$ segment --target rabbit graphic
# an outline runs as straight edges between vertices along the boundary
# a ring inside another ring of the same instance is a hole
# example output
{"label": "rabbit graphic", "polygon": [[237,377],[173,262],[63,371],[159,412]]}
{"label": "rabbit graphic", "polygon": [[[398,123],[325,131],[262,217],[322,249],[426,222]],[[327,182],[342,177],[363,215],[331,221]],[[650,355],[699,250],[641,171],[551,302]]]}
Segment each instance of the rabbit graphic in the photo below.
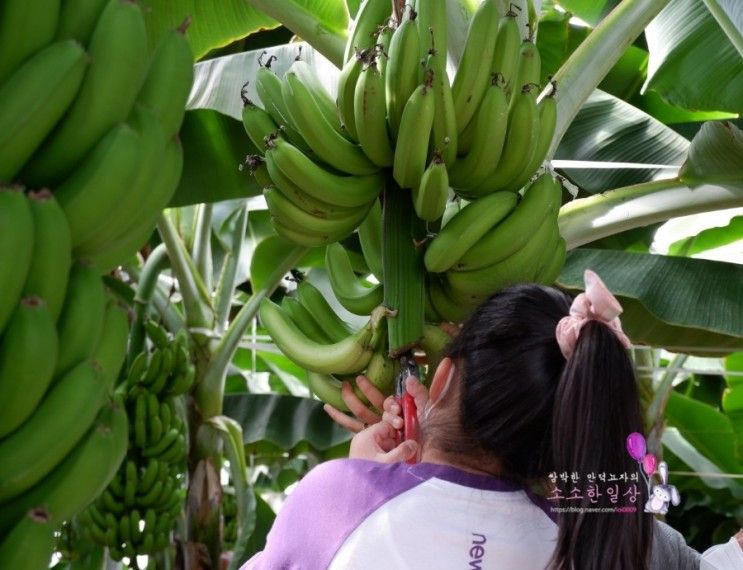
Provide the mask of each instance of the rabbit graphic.
{"label": "rabbit graphic", "polygon": [[668,468],[666,462],[661,462],[658,467],[658,473],[660,477],[661,483],[652,486],[652,494],[645,506],[645,512],[649,512],[659,514],[666,514],[669,506],[669,502],[675,506],[680,503],[680,497],[678,491],[675,486],[667,484]]}

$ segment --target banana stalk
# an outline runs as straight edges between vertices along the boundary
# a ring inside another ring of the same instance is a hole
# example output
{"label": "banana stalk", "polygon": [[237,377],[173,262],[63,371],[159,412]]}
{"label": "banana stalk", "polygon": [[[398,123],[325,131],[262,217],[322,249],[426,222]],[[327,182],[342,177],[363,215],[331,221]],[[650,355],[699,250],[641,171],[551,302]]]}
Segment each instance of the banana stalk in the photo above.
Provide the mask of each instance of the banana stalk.
{"label": "banana stalk", "polygon": [[395,357],[408,351],[417,344],[423,333],[425,298],[425,287],[422,248],[418,245],[425,237],[425,225],[415,214],[411,193],[401,188],[390,178],[384,189],[383,218],[383,239],[384,304],[391,312],[388,322],[389,355]]}

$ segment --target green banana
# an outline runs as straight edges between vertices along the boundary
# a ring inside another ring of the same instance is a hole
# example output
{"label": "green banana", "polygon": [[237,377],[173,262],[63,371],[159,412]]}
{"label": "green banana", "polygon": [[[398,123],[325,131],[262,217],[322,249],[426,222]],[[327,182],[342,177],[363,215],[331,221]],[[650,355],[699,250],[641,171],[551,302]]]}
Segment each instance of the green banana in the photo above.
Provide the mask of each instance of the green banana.
{"label": "green banana", "polygon": [[55,533],[56,525],[51,522],[48,512],[42,506],[30,510],[0,542],[0,558],[6,568],[33,570],[43,570],[48,569],[56,542]]}
{"label": "green banana", "polygon": [[532,40],[528,39],[521,43],[517,70],[514,82],[514,89],[517,93],[523,86],[529,84],[540,85],[541,61],[539,50]]}
{"label": "green banana", "polygon": [[87,46],[102,12],[109,0],[65,0],[61,6],[58,26],[56,32],[56,39],[61,40],[74,39],[84,46]]}
{"label": "green banana", "polygon": [[92,354],[93,361],[100,367],[104,383],[108,389],[113,387],[118,376],[125,359],[129,329],[129,323],[127,311],[112,297],[106,305],[102,329]]}
{"label": "green banana", "polygon": [[325,344],[329,344],[333,342],[303,305],[301,305],[297,298],[286,296],[282,299],[281,307],[286,313],[302,334],[316,342]]}
{"label": "green banana", "polygon": [[266,64],[257,70],[255,80],[256,91],[264,107],[274,120],[291,143],[306,153],[312,153],[311,149],[293,123],[283,99],[282,90],[282,80],[270,69],[270,65]]}
{"label": "green banana", "polygon": [[[442,53],[445,59],[448,52],[446,2],[427,0],[415,0],[414,8],[418,15],[416,22],[418,29],[420,39],[419,46],[419,61],[424,61],[429,53],[432,49]],[[423,79],[423,74],[419,74],[419,81]]]}
{"label": "green banana", "polygon": [[367,216],[358,228],[359,241],[364,259],[369,269],[378,281],[383,280],[382,245],[382,209],[379,200],[374,200],[372,207]]}
{"label": "green banana", "polygon": [[348,60],[344,65],[338,80],[338,85],[336,103],[337,111],[342,125],[345,130],[352,139],[358,141],[358,134],[356,128],[354,113],[354,101],[356,85],[363,68],[364,56],[361,54],[357,54]]}
{"label": "green banana", "polygon": [[499,22],[496,43],[491,68],[491,74],[499,74],[503,79],[506,92],[510,98],[512,91],[517,93],[521,86],[515,87],[515,83],[519,57],[521,40],[518,22],[517,21],[517,14],[510,9]]}
{"label": "green banana", "polygon": [[424,261],[427,271],[434,273],[440,273],[446,271],[455,265],[467,251],[482,239],[484,235],[509,215],[516,206],[518,196],[509,192],[497,192],[477,200],[457,212],[429,244],[424,255]]}
{"label": "green banana", "polygon": [[[93,421],[99,409],[105,393],[105,387],[98,372],[88,360],[74,368],[54,384],[47,395],[27,420],[11,435],[0,442],[0,502],[18,495],[46,477],[80,440]],[[54,434],[54,438],[47,437],[49,433]]]}
{"label": "green banana", "polygon": [[60,5],[60,0],[5,0],[0,6],[0,53],[4,54],[0,62],[0,83],[6,80],[21,63],[50,43],[54,37],[59,17]]}
{"label": "green banana", "polygon": [[394,153],[388,134],[386,115],[385,86],[385,80],[377,65],[375,60],[362,70],[355,87],[354,104],[354,123],[359,143],[369,159],[375,164],[381,167],[391,166],[394,158]]}
{"label": "green banana", "polygon": [[181,434],[177,428],[172,428],[165,434],[153,445],[143,448],[142,453],[143,456],[149,458],[157,458],[167,451],[170,447],[176,443]]}
{"label": "green banana", "polygon": [[509,115],[508,124],[508,130],[502,154],[495,170],[485,180],[481,185],[467,193],[476,196],[480,196],[507,187],[511,182],[522,174],[529,163],[536,149],[540,130],[539,121],[539,113],[536,103],[536,90],[534,84],[524,85],[522,92],[515,96]]}
{"label": "green banana", "polygon": [[247,165],[249,173],[255,180],[259,188],[263,188],[277,183],[271,179],[265,160],[262,155],[254,154],[246,156],[244,163],[239,167],[242,169]]}
{"label": "green banana", "polygon": [[271,216],[287,227],[294,227],[301,231],[313,234],[328,235],[336,239],[341,239],[352,232],[365,217],[369,209],[369,206],[362,206],[347,213],[337,214],[323,218],[316,216],[297,207],[277,189],[269,187],[263,190],[263,194],[266,200]]}
{"label": "green banana", "polygon": [[417,16],[416,11],[410,10],[409,14],[395,31],[392,37],[388,52],[389,58],[385,75],[387,118],[391,135],[395,140],[399,132],[400,123],[405,105],[419,83],[418,78],[420,65],[419,54],[419,46],[420,40],[415,20]]}
{"label": "green banana", "polygon": [[345,49],[343,62],[347,62],[353,57],[354,53],[371,48],[376,44],[376,33],[381,26],[383,26],[390,16],[390,4],[388,0],[365,0],[359,8],[352,28],[349,34]]}
{"label": "green banana", "polygon": [[337,133],[348,139],[347,132],[342,125],[338,114],[338,110],[335,102],[326,89],[319,80],[314,70],[307,62],[297,59],[288,70],[287,76],[291,75],[304,86],[305,90],[312,98],[321,114]]}
{"label": "green banana", "polygon": [[447,347],[452,342],[452,337],[438,326],[425,323],[420,345],[421,349],[425,352],[427,359],[427,377],[431,379],[439,364]]}
{"label": "green banana", "polygon": [[459,158],[449,171],[451,183],[454,188],[464,190],[463,195],[467,195],[466,189],[479,187],[495,170],[501,157],[508,127],[508,100],[505,92],[500,84],[500,76],[493,76],[491,84],[485,93],[472,125],[472,130],[470,150],[465,156]]}
{"label": "green banana", "polygon": [[59,344],[59,354],[54,376],[58,376],[92,355],[102,330],[105,307],[105,298],[102,282],[96,271],[92,267],[77,263],[71,270],[64,307],[58,322]]}
{"label": "green banana", "polygon": [[539,267],[542,251],[555,251],[559,235],[556,219],[547,219],[532,234],[525,245],[507,258],[496,263],[476,270],[448,272],[447,279],[449,286],[457,293],[474,296],[483,296],[490,295],[505,287],[521,282],[532,281]]}
{"label": "green banana", "polygon": [[439,153],[435,153],[431,163],[422,176],[420,186],[413,189],[413,198],[415,211],[419,218],[432,222],[442,217],[447,203],[449,191],[449,178],[447,168]]}
{"label": "green banana", "polygon": [[193,67],[194,63],[190,45],[185,36],[185,26],[172,30],[163,36],[153,53],[145,79],[137,98],[139,104],[149,109],[155,114],[166,137],[173,137],[180,129],[183,119],[188,98],[193,80]]}
{"label": "green banana", "polygon": [[307,383],[311,393],[316,396],[322,401],[329,404],[337,409],[348,413],[349,409],[343,400],[341,394],[341,382],[329,374],[323,374],[307,370]]}
{"label": "green banana", "polygon": [[562,198],[562,187],[550,174],[544,174],[527,187],[523,198],[512,213],[504,220],[490,230],[460,258],[453,269],[467,271],[484,267],[505,259],[521,249],[532,236],[535,228],[539,227],[547,216],[559,208]]}
{"label": "green banana", "polygon": [[0,418],[0,438],[5,437],[19,427],[36,409],[52,379],[58,351],[57,333],[52,316],[45,303],[37,297],[26,297],[19,304],[4,333],[0,349],[0,399],[6,408]]}
{"label": "green banana", "polygon": [[37,296],[44,300],[54,321],[59,317],[64,301],[71,264],[71,237],[67,220],[61,207],[48,190],[29,193],[29,202],[34,224],[33,253],[24,288],[24,296]]}
{"label": "green banana", "polygon": [[418,186],[427,164],[429,142],[433,125],[435,109],[435,96],[433,92],[433,74],[429,72],[429,76],[426,83],[420,85],[413,93],[406,104],[402,116],[395,152],[393,168],[393,175],[396,182],[403,188],[413,188]]}
{"label": "green banana", "polygon": [[371,344],[375,326],[372,320],[355,334],[339,342],[327,345],[312,341],[296,329],[284,311],[277,305],[269,300],[264,300],[261,304],[259,311],[261,322],[269,331],[274,341],[286,356],[299,365],[309,370],[321,373],[353,373],[362,370],[368,363],[372,355]]}
{"label": "green banana", "polygon": [[38,187],[58,184],[67,177],[75,166],[98,142],[111,129],[126,118],[135,100],[143,80],[148,59],[145,25],[139,5],[126,0],[111,0],[102,13],[92,37],[89,50],[91,63],[75,101],[53,134],[26,165],[23,172],[23,179],[32,185]]}
{"label": "green banana", "polygon": [[[43,504],[47,510],[55,527],[70,519],[84,508],[102,492],[114,476],[126,452],[127,446],[127,418],[124,409],[113,404],[108,404],[101,411],[92,427],[81,441],[74,449],[44,480],[24,494],[5,504],[0,512],[0,535],[31,506]],[[48,438],[42,439],[47,444]]]}
{"label": "green banana", "polygon": [[328,338],[330,343],[339,342],[353,334],[352,328],[344,321],[340,318],[327,301],[325,296],[313,285],[307,281],[303,281],[299,286],[297,290],[297,298],[299,303],[310,315],[314,321]]}
{"label": "green banana", "polygon": [[452,299],[447,285],[441,282],[438,276],[430,275],[428,282],[428,295],[434,310],[446,321],[456,323],[461,323],[467,318],[474,308],[474,307],[457,301]]}
{"label": "green banana", "polygon": [[385,395],[392,393],[393,389],[395,366],[393,360],[386,355],[384,351],[379,351],[374,353],[370,361],[364,374],[371,383]]}
{"label": "green banana", "polygon": [[90,262],[103,273],[107,272],[128,259],[144,245],[152,234],[157,218],[169,202],[179,183],[183,166],[183,152],[179,136],[174,136],[168,143],[160,161],[160,167],[151,183],[150,189],[140,202],[139,211],[147,214],[146,218],[140,218],[132,223],[120,236],[110,242],[108,246],[98,253],[90,256]]}
{"label": "green banana", "polygon": [[469,25],[465,46],[452,86],[452,91],[458,132],[462,133],[475,115],[487,88],[491,65],[495,49],[499,19],[496,0],[484,0],[477,9]]}
{"label": "green banana", "polygon": [[263,185],[263,189],[274,186],[280,190],[283,196],[290,201],[297,207],[314,216],[322,218],[334,218],[348,216],[358,207],[349,208],[328,203],[317,199],[305,191],[291,180],[283,171],[276,166],[275,161],[272,161],[270,167],[266,165],[266,171],[269,176],[268,184]]}
{"label": "green banana", "polygon": [[273,167],[279,170],[291,181],[309,195],[318,200],[338,206],[352,208],[369,203],[379,195],[383,182],[382,175],[378,173],[364,176],[346,176],[333,174],[317,164],[297,147],[286,141],[275,139],[266,153],[266,162],[271,174]]}
{"label": "green banana", "polygon": [[3,261],[0,266],[0,335],[4,329],[21,296],[32,261],[34,230],[33,216],[29,203],[20,187],[8,187],[0,186],[0,229],[0,257]]}
{"label": "green banana", "polygon": [[244,104],[242,112],[242,122],[246,133],[257,150],[261,153],[265,153],[267,146],[267,137],[274,135],[280,136],[280,129],[269,113],[256,105],[245,97],[243,100]]}
{"label": "green banana", "polygon": [[447,167],[453,166],[457,156],[458,142],[458,132],[454,102],[448,76],[446,70],[446,61],[445,52],[432,51],[426,62],[426,69],[432,71],[435,109],[431,140],[431,146],[434,153],[440,152]]}
{"label": "green banana", "polygon": [[558,241],[556,249],[552,252],[550,256],[543,260],[535,276],[535,280],[548,285],[552,285],[556,280],[560,274],[564,266],[566,258],[566,241],[561,237]]}
{"label": "green banana", "polygon": [[337,241],[336,237],[326,234],[309,234],[294,227],[286,226],[278,220],[274,218],[271,222],[274,229],[278,235],[289,242],[309,248],[323,246]]}
{"label": "green banana", "polygon": [[68,219],[72,238],[73,249],[94,239],[99,231],[119,215],[118,203],[127,196],[140,165],[140,136],[128,125],[123,124],[116,127],[105,136],[77,168],[73,174],[55,191],[55,197],[61,205]]}
{"label": "green banana", "polygon": [[535,146],[531,157],[520,176],[512,181],[505,189],[509,191],[518,191],[522,186],[528,182],[541,165],[545,159],[549,150],[555,130],[557,114],[556,103],[554,93],[544,98],[538,105],[539,115],[539,129]]}
{"label": "green banana", "polygon": [[[84,77],[88,62],[82,47],[74,41],[65,41],[51,44],[23,63],[4,83],[0,83],[0,182],[13,180],[26,162],[65,113],[77,94]],[[49,91],[55,96],[39,96]]]}
{"label": "green banana", "polygon": [[[162,162],[168,142],[156,116],[150,109],[137,105],[128,124],[136,131],[138,142],[136,170],[129,179],[129,185],[124,192],[121,188],[108,188],[112,194],[106,204],[101,204],[101,200],[94,201],[90,193],[94,191],[88,183],[86,191],[79,187],[74,190],[75,196],[69,198],[69,203],[65,206],[67,211],[74,210],[81,213],[77,219],[77,227],[84,228],[77,232],[78,237],[75,241],[75,252],[77,257],[90,258],[105,250],[123,233],[133,226],[142,222],[142,214],[148,212],[143,206],[152,190],[152,185],[162,168]],[[116,201],[116,205],[109,216],[101,213],[106,210],[98,212],[98,223],[82,221],[92,217],[90,212],[80,212],[80,200],[86,200],[106,207]],[[134,138],[125,137],[131,141],[123,144],[133,144]],[[99,187],[98,191],[106,191]]]}
{"label": "green banana", "polygon": [[355,275],[348,254],[341,244],[332,244],[327,247],[325,261],[331,286],[338,301],[349,311],[358,315],[368,315],[373,309],[382,304],[384,291],[380,283],[369,287],[362,280]]}
{"label": "green banana", "polygon": [[295,73],[289,72],[285,76],[282,88],[283,99],[292,120],[301,134],[313,151],[322,160],[329,165],[343,172],[358,175],[368,175],[376,172],[380,169],[369,160],[359,146],[347,140],[343,135],[339,134],[323,115],[312,95],[307,88],[297,77]]}

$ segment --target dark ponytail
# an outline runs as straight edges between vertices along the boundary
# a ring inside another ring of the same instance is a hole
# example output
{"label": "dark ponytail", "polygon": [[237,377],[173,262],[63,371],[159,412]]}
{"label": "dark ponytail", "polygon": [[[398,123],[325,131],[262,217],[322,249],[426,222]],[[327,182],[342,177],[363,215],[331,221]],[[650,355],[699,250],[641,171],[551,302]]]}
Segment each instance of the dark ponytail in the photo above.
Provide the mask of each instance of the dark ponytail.
{"label": "dark ponytail", "polygon": [[[552,444],[555,472],[579,471],[582,481],[587,473],[637,474],[637,464],[625,450],[626,437],[631,433],[644,431],[633,367],[624,347],[613,332],[604,323],[589,321],[581,330],[574,352],[565,365],[555,395],[552,428]],[[616,513],[584,512],[560,512],[558,542],[555,554],[555,568],[559,570],[644,569],[648,567],[648,558],[652,537],[652,515],[645,513],[643,495],[638,495],[634,512]],[[589,508],[612,507],[619,506],[611,502],[606,491],[596,504],[587,499],[564,501],[562,506]]]}
{"label": "dark ponytail", "polygon": [[[583,327],[573,354],[567,362],[556,341],[555,330],[560,319],[568,314],[572,297],[556,289],[535,285],[519,285],[500,292],[481,305],[464,325],[447,350],[460,376],[458,431],[435,417],[427,428],[431,445],[445,452],[475,456],[484,452],[500,460],[508,477],[530,483],[546,482],[549,472],[577,472],[584,483],[589,473],[635,473],[638,466],[625,451],[625,439],[632,431],[643,432],[639,400],[632,365],[624,347],[605,325],[592,321]],[[557,570],[646,570],[652,536],[652,515],[643,512],[646,495],[637,495],[636,513],[562,512],[558,514],[558,539],[551,567]],[[549,503],[554,507],[613,507],[605,493],[598,504],[575,500]]]}

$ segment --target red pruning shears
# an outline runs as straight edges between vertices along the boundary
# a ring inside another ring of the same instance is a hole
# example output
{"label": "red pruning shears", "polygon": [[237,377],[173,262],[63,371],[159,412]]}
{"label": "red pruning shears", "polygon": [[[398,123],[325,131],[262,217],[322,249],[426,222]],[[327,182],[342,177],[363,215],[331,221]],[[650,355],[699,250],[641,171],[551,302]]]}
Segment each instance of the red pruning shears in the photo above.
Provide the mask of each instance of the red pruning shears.
{"label": "red pruning shears", "polygon": [[[419,368],[412,355],[408,354],[400,357],[400,370],[396,379],[396,398],[401,408],[403,423],[403,428],[398,431],[398,443],[408,440],[414,440],[418,441],[419,435],[419,428],[417,410],[413,396],[406,391],[405,384],[407,377],[412,376],[420,379],[420,373]],[[407,459],[407,463],[412,464],[416,464],[416,458]]]}

